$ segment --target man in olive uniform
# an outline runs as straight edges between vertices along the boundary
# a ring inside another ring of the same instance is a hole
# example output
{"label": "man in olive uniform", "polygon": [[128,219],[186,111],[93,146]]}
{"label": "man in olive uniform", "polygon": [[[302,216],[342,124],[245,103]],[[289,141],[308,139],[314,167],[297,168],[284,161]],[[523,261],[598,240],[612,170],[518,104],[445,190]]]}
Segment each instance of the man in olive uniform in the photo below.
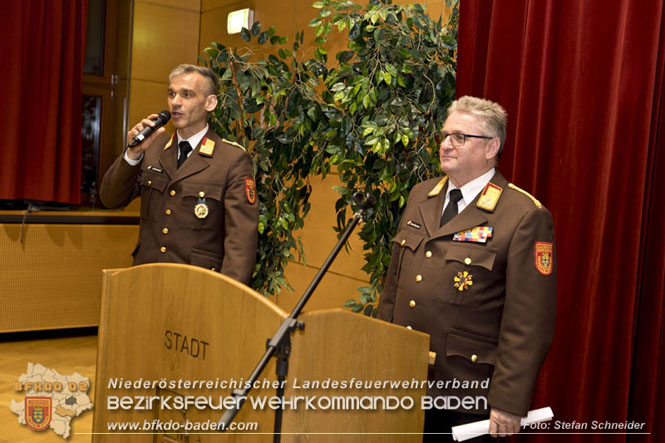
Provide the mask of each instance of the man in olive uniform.
{"label": "man in olive uniform", "polygon": [[[210,69],[192,65],[179,65],[169,75],[168,104],[176,134],[168,134],[161,127],[136,147],[127,149],[114,163],[103,178],[100,195],[105,206],[112,208],[125,206],[137,196],[141,196],[141,216],[139,238],[134,253],[134,265],[157,262],[184,263],[203,267],[222,273],[249,286],[255,261],[257,239],[258,205],[251,158],[241,146],[221,139],[208,127],[207,118],[217,105],[217,77]],[[154,113],[137,124],[128,132],[128,142],[147,126],[155,126]]]}
{"label": "man in olive uniform", "polygon": [[[484,419],[489,415],[491,436],[503,436],[519,432],[520,420],[528,411],[539,370],[551,343],[554,328],[556,287],[553,223],[551,215],[535,198],[507,181],[495,168],[505,140],[506,113],[499,104],[473,97],[463,97],[451,104],[443,130],[439,154],[441,167],[446,176],[423,182],[413,187],[395,239],[392,258],[379,307],[378,318],[430,334],[430,347],[436,354],[435,364],[430,367],[429,379],[441,382],[428,390],[430,396],[446,397],[446,408],[426,410],[425,433],[450,433],[451,426]],[[426,441],[447,441],[447,436],[426,436]],[[466,404],[460,402],[466,395],[480,400]]]}

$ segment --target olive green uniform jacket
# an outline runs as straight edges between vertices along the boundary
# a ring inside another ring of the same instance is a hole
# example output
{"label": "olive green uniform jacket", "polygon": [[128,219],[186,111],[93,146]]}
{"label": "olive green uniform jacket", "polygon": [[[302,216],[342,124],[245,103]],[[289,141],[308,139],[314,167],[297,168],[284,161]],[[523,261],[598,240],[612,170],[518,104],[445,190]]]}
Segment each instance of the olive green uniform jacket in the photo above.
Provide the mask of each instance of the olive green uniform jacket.
{"label": "olive green uniform jacket", "polygon": [[[436,353],[435,364],[430,367],[429,380],[440,380],[440,386],[427,389],[430,396],[486,396],[489,406],[524,417],[529,408],[538,373],[552,340],[555,320],[556,276],[552,214],[527,193],[514,187],[497,171],[482,193],[443,228],[439,226],[447,184],[439,178],[423,182],[413,188],[395,238],[392,258],[379,307],[378,318],[431,334],[430,349]],[[457,409],[469,413],[488,413],[482,402]],[[492,227],[492,235],[483,241],[469,241],[488,234],[477,227]],[[466,390],[461,382],[478,382]],[[449,401],[448,405],[454,407],[457,401]],[[471,233],[456,235],[469,229]]]}
{"label": "olive green uniform jacket", "polygon": [[243,149],[223,141],[210,129],[181,167],[177,168],[177,137],[164,133],[145,151],[140,165],[130,166],[121,155],[103,177],[100,196],[105,206],[111,208],[127,206],[137,196],[141,196],[141,214],[139,238],[134,253],[134,265],[158,262],[185,263],[218,271],[249,286],[256,258],[258,213],[259,208],[251,158]]}

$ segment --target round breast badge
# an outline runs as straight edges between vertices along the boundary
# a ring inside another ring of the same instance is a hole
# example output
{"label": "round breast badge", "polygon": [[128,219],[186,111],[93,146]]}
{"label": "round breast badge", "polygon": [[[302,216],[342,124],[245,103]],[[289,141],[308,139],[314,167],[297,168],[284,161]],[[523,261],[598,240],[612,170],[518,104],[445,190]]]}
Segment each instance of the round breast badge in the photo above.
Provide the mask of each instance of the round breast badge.
{"label": "round breast badge", "polygon": [[199,203],[194,207],[194,212],[197,218],[202,219],[206,218],[208,215],[209,211],[208,206],[204,203]]}

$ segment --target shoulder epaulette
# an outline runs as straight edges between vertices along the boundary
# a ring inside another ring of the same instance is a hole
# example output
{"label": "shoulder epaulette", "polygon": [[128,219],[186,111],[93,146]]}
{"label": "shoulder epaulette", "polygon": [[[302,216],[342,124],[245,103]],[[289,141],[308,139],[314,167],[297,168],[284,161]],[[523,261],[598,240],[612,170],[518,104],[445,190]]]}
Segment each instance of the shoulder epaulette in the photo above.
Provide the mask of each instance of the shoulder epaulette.
{"label": "shoulder epaulette", "polygon": [[443,178],[442,178],[428,194],[428,197],[433,197],[439,195],[439,194],[445,185],[447,181],[447,176]]}
{"label": "shoulder epaulette", "polygon": [[246,148],[240,144],[236,142],[230,141],[226,139],[222,138],[222,140],[223,142],[239,148],[245,151],[246,151]]}
{"label": "shoulder epaulette", "polygon": [[526,196],[533,201],[533,202],[537,208],[542,208],[542,205],[536,198],[526,191],[516,186],[512,183],[508,183],[508,187]]}

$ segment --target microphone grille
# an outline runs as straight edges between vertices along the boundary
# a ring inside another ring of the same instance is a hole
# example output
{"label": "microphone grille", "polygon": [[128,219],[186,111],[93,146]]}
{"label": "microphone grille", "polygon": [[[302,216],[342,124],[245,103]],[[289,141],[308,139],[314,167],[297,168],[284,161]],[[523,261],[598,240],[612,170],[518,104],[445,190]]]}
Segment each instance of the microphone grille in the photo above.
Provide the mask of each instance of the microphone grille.
{"label": "microphone grille", "polygon": [[168,110],[164,110],[158,113],[160,121],[164,122],[161,124],[165,124],[170,120],[171,116],[170,112]]}

